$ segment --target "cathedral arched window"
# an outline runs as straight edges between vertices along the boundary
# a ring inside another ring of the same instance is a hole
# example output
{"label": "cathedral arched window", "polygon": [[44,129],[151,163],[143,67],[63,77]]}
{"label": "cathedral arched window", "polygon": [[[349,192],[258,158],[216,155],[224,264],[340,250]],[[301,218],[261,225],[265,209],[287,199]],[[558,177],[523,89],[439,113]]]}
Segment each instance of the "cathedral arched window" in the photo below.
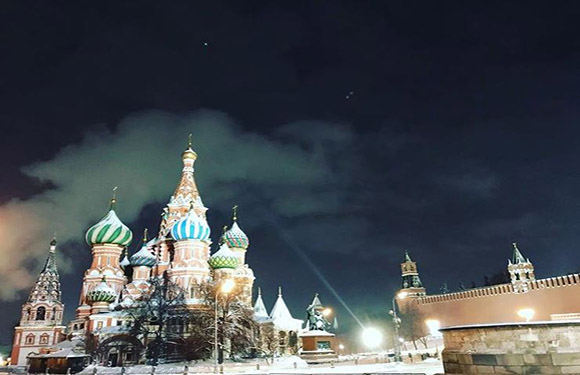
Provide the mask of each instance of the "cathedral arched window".
{"label": "cathedral arched window", "polygon": [[39,306],[41,307],[38,307],[36,316],[36,320],[45,320],[46,312],[46,308],[43,306]]}
{"label": "cathedral arched window", "polygon": [[44,334],[40,336],[40,339],[39,343],[42,344],[48,344],[49,342],[49,336],[48,334]]}
{"label": "cathedral arched window", "polygon": [[25,342],[26,344],[31,345],[35,343],[35,338],[34,334],[28,334],[26,337]]}
{"label": "cathedral arched window", "polygon": [[26,318],[28,320],[30,320],[32,316],[31,317],[32,312],[30,306],[28,309],[27,307]]}
{"label": "cathedral arched window", "polygon": [[52,310],[52,315],[51,319],[54,320],[56,320],[57,310],[55,306]]}

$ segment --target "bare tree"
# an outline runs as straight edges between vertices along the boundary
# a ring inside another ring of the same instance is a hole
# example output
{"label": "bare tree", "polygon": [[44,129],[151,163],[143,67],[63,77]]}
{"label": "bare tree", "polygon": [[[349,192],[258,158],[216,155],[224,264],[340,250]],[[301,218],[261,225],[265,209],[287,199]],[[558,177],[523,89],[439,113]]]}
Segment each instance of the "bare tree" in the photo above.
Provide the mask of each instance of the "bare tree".
{"label": "bare tree", "polygon": [[428,332],[425,322],[426,316],[413,304],[409,304],[400,312],[399,316],[401,320],[400,327],[400,332],[402,337],[413,342],[413,346],[417,351],[417,341],[421,342],[426,349],[427,345],[427,341],[426,339]]}
{"label": "bare tree", "polygon": [[[220,363],[223,363],[224,351],[228,351],[232,357],[251,355],[252,350],[256,350],[256,342],[255,337],[256,323],[253,318],[253,309],[241,301],[241,288],[236,287],[230,292],[226,294],[218,292],[220,286],[219,282],[213,281],[198,284],[197,288],[203,302],[211,311],[215,311],[217,298],[218,322],[218,358]],[[212,323],[213,330],[216,323]],[[212,345],[214,339],[211,339]]]}
{"label": "bare tree", "polygon": [[133,307],[126,310],[133,320],[130,330],[131,334],[142,339],[147,350],[146,355],[152,365],[158,364],[160,360],[164,362],[170,360],[183,360],[185,352],[184,348],[188,340],[196,339],[202,342],[208,338],[203,335],[204,331],[193,330],[198,323],[203,322],[203,316],[193,313],[187,306],[185,302],[184,291],[165,275],[160,278],[154,277],[149,280],[150,286],[149,292]]}

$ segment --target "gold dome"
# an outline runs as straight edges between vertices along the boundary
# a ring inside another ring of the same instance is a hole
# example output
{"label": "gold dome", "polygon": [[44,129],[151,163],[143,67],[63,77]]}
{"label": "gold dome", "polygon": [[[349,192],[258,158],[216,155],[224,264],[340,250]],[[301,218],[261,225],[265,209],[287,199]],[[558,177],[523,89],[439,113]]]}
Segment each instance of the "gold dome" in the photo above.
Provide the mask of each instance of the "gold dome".
{"label": "gold dome", "polygon": [[197,154],[192,148],[192,134],[189,134],[188,141],[188,147],[182,154],[182,160],[191,159],[196,160],[197,156]]}
{"label": "gold dome", "polygon": [[190,159],[196,160],[197,156],[197,153],[190,148],[187,148],[182,154],[182,158],[183,160]]}

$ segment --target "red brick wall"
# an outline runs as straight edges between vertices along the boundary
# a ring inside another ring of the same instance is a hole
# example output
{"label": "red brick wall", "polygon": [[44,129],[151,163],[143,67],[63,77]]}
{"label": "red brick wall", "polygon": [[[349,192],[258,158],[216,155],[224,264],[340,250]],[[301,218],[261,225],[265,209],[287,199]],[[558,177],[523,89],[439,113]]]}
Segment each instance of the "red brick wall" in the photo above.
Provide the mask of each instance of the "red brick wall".
{"label": "red brick wall", "polygon": [[442,327],[449,326],[471,324],[510,322],[516,322],[524,320],[516,314],[521,308],[531,308],[536,311],[532,321],[550,320],[550,314],[575,313],[580,313],[580,275],[574,275],[548,279],[538,280],[532,283],[528,292],[519,294],[513,293],[510,284],[457,293],[419,298],[411,298],[399,302],[403,311],[408,303],[417,303],[423,319],[436,319],[440,321]]}

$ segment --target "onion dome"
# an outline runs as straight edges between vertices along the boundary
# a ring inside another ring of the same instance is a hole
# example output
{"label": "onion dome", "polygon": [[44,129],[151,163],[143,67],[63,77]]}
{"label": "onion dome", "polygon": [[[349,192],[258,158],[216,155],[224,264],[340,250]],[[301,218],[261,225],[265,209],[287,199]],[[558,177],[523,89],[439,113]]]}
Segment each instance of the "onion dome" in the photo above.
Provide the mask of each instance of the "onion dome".
{"label": "onion dome", "polygon": [[150,251],[148,247],[147,236],[147,228],[144,232],[143,244],[140,250],[131,256],[130,261],[132,266],[136,267],[140,266],[153,267],[156,263],[156,258],[154,254]]}
{"label": "onion dome", "polygon": [[233,206],[233,225],[229,230],[224,233],[224,240],[230,248],[240,248],[247,249],[249,245],[249,239],[247,235],[243,232],[237,223],[237,206]]}
{"label": "onion dome", "polygon": [[122,223],[117,216],[114,210],[114,206],[116,202],[115,195],[115,188],[111,202],[110,209],[106,216],[88,230],[86,234],[86,240],[89,245],[102,244],[114,244],[122,246],[126,246],[129,245],[132,239],[132,233],[129,228]]}
{"label": "onion dome", "polygon": [[188,143],[188,147],[182,154],[182,158],[183,160],[190,159],[196,160],[197,158],[197,154],[192,148],[192,134],[189,134]]}
{"label": "onion dome", "polygon": [[185,240],[208,240],[210,235],[210,227],[203,221],[199,217],[191,207],[189,213],[184,217],[176,222],[171,229],[171,235],[176,241]]}
{"label": "onion dome", "polygon": [[117,297],[117,292],[113,289],[107,285],[104,275],[100,284],[99,284],[87,294],[87,300],[92,303],[99,302],[105,302],[110,303],[114,301]]}
{"label": "onion dome", "polygon": [[229,249],[228,245],[224,243],[221,246],[218,251],[213,254],[208,261],[209,264],[212,269],[221,269],[225,268],[234,269],[237,267],[238,263],[237,256]]}
{"label": "onion dome", "polygon": [[131,263],[130,263],[126,249],[125,248],[124,256],[119,265],[120,265],[121,268],[125,269],[126,267],[131,265]]}

